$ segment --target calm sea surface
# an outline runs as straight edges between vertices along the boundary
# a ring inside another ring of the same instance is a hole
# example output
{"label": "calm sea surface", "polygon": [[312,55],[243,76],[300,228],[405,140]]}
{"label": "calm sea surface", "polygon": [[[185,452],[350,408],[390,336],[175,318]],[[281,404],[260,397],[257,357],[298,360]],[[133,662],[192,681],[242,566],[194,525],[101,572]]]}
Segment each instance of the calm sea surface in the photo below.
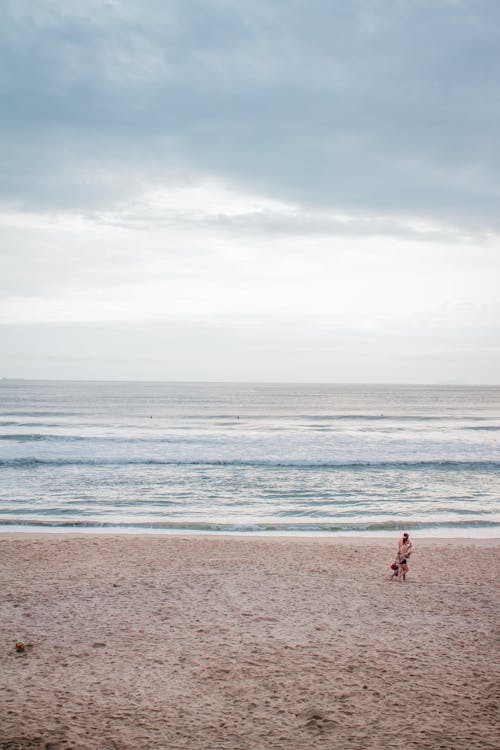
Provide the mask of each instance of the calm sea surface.
{"label": "calm sea surface", "polygon": [[117,527],[121,529],[330,532],[389,531],[404,528],[435,533],[498,535],[500,475],[500,387],[453,387],[326,385],[139,383],[26,381],[1,380],[0,385],[0,526],[16,527]]}

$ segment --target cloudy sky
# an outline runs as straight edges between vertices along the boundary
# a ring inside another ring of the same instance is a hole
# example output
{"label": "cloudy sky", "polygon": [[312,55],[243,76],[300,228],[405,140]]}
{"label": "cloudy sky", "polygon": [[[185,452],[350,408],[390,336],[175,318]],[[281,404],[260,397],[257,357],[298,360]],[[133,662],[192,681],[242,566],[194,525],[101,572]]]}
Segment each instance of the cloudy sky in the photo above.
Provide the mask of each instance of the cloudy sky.
{"label": "cloudy sky", "polygon": [[2,91],[0,197],[0,377],[177,380],[234,380],[443,383],[500,383],[500,149],[500,2],[494,0],[10,0],[2,0],[0,85]]}

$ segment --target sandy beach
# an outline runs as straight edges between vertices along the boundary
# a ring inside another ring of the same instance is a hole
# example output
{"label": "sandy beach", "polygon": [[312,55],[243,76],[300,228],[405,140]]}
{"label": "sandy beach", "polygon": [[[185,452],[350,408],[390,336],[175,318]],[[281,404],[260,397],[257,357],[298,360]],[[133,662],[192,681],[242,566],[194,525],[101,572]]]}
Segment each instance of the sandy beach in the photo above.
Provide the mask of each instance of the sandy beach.
{"label": "sandy beach", "polygon": [[[74,534],[1,534],[1,638],[0,749],[5,750],[45,750],[184,748],[191,750],[333,748],[498,748],[500,744],[498,645],[498,600],[499,540],[417,540],[407,583],[387,582],[395,539],[340,538],[336,539],[78,535]],[[16,653],[15,642],[21,638],[27,645],[25,653]]]}

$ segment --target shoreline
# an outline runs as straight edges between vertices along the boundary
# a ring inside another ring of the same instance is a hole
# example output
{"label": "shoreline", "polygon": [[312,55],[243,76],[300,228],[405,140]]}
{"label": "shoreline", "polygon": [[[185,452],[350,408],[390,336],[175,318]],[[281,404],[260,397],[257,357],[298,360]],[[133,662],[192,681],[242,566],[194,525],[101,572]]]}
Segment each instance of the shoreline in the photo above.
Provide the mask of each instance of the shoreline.
{"label": "shoreline", "polygon": [[[34,750],[49,746],[55,750],[138,750],[311,750],[401,750],[401,736],[406,750],[495,750],[499,731],[497,670],[491,656],[496,652],[499,594],[496,572],[500,559],[500,543],[486,539],[417,539],[406,583],[387,580],[398,537],[244,537],[204,535],[51,533],[21,534],[0,532],[0,574],[4,592],[0,625],[0,664],[4,688],[0,695],[0,747],[10,750]],[[26,653],[15,653],[17,639],[27,643]]]}
{"label": "shoreline", "polygon": [[32,524],[0,524],[0,536],[14,534],[38,535],[101,536],[185,537],[190,538],[198,537],[240,539],[264,539],[268,538],[291,539],[323,539],[327,540],[344,539],[354,540],[359,539],[397,539],[404,531],[408,530],[411,538],[439,540],[479,540],[500,541],[500,529],[473,527],[465,529],[458,529],[442,527],[434,529],[415,529],[410,526],[392,530],[317,531],[313,530],[303,531],[287,530],[221,530],[178,528],[154,528],[131,526],[40,525]]}
{"label": "shoreline", "polygon": [[[114,529],[97,530],[93,528],[88,530],[76,529],[30,530],[25,533],[25,529],[15,530],[4,530],[0,529],[0,540],[26,536],[27,538],[52,539],[62,538],[69,539],[121,539],[125,538],[167,540],[187,540],[191,541],[202,540],[225,541],[271,542],[278,541],[291,544],[303,542],[316,544],[320,542],[333,545],[338,541],[343,543],[370,542],[380,544],[392,540],[395,546],[403,531],[392,533],[384,532],[350,533],[291,533],[257,532],[186,532],[186,530],[171,533],[154,530],[150,532],[131,530],[118,531]],[[500,547],[500,537],[464,536],[436,536],[410,532],[410,539],[425,543],[442,542],[448,544],[456,544],[473,542],[484,543]]]}

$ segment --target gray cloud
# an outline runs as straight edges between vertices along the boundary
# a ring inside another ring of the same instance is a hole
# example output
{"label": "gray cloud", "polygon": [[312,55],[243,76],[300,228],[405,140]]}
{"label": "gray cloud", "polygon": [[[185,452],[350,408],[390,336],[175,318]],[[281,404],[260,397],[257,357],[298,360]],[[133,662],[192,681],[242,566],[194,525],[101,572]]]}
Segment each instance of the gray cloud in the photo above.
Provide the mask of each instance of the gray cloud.
{"label": "gray cloud", "polygon": [[192,2],[51,2],[18,0],[5,3],[0,43],[2,48],[3,148],[0,189],[5,201],[35,210],[64,209],[84,212],[112,207],[154,185],[164,186],[209,173],[240,187],[317,210],[334,207],[353,212],[425,216],[478,231],[498,227],[498,132],[500,109],[498,82],[500,8],[494,0],[478,0],[474,3],[448,0],[373,0],[230,3],[219,0]]}
{"label": "gray cloud", "polygon": [[[283,381],[288,382],[398,382],[417,383],[442,382],[487,384],[497,382],[500,363],[500,347],[477,346],[475,329],[449,324],[436,331],[433,320],[429,319],[425,328],[409,320],[388,321],[377,334],[348,324],[328,322],[313,328],[299,316],[285,322],[275,317],[261,320],[238,318],[236,328],[224,320],[216,321],[169,322],[107,326],[83,324],[78,326],[63,324],[0,326],[0,345],[6,356],[2,369],[2,376],[51,378],[90,379]],[[499,328],[497,324],[494,332],[498,340]]]}
{"label": "gray cloud", "polygon": [[260,0],[250,3],[209,0],[4,0],[0,30],[2,115],[0,137],[0,338],[5,376],[166,379],[225,379],[499,382],[498,319],[499,154],[497,146],[500,110],[498,89],[500,6],[496,0]]}

